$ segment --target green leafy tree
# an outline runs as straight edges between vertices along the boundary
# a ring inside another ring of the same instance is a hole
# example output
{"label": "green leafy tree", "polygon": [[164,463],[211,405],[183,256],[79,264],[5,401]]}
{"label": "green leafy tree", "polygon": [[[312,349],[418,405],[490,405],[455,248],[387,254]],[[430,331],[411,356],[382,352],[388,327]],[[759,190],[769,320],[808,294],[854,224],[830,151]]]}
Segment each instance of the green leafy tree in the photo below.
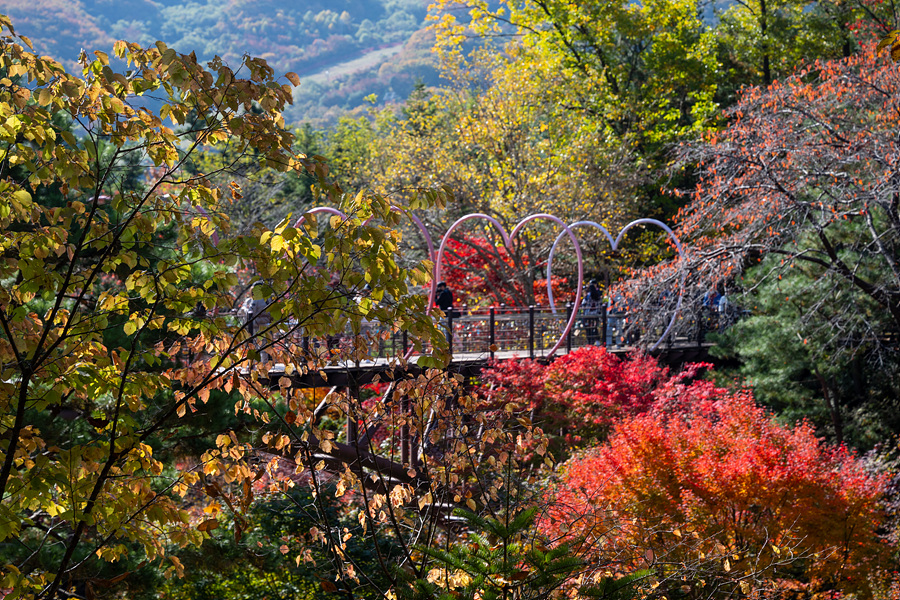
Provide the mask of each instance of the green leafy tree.
{"label": "green leafy tree", "polygon": [[[650,3],[568,2],[436,3],[433,14],[443,75],[449,83],[437,89],[415,89],[400,116],[384,118],[377,124],[378,140],[367,153],[366,184],[379,192],[401,199],[421,186],[452,191],[451,211],[424,215],[434,230],[445,229],[456,217],[473,212],[488,213],[510,230],[525,215],[547,211],[567,221],[594,220],[614,231],[638,215],[668,215],[674,210],[672,199],[660,194],[655,168],[666,161],[670,144],[708,129],[715,108],[717,58],[714,38],[698,17],[696,2],[664,0]],[[534,303],[534,285],[554,237],[530,235],[512,247],[509,266],[492,246],[500,242],[488,228],[473,237],[486,239],[488,244],[469,244],[461,237],[459,241],[498,269],[508,293],[523,305]],[[603,257],[606,242],[597,236],[586,242],[591,255]],[[648,254],[659,254],[659,245],[654,241]]]}
{"label": "green leafy tree", "polygon": [[[442,338],[422,309],[425,301],[408,293],[410,284],[425,281],[424,271],[401,269],[394,260],[400,218],[382,198],[344,196],[326,183],[322,164],[293,153],[293,134],[284,127],[279,111],[290,99],[290,90],[261,59],[246,58],[234,70],[218,59],[206,66],[159,43],[150,49],[119,41],[114,54],[129,66],[125,75],[114,71],[105,52],[83,60],[83,76],[70,75],[56,62],[34,55],[6,17],[0,18],[0,67],[9,75],[0,82],[3,157],[0,208],[3,246],[0,273],[0,540],[4,545],[0,584],[11,597],[51,599],[120,583],[132,569],[109,564],[133,555],[174,574],[184,567],[170,549],[202,542],[214,525],[197,523],[182,499],[207,485],[223,504],[229,481],[244,487],[256,473],[249,462],[236,463],[245,447],[230,448],[228,465],[216,460],[166,465],[160,459],[183,417],[220,389],[249,403],[259,378],[267,376],[268,367],[257,363],[262,351],[282,360],[291,352],[302,354],[290,336],[300,328],[312,339],[359,327],[362,317],[406,328],[418,346],[422,337]],[[313,220],[299,230],[282,223],[273,231],[258,226],[243,236],[231,235],[220,205],[225,192],[186,167],[195,152],[228,142],[245,149],[264,167],[314,174],[331,200],[351,215],[316,228]],[[266,281],[254,294],[268,300],[269,325],[254,332],[221,312],[231,308],[236,268],[250,268]],[[241,537],[251,495],[230,504],[234,536]],[[317,368],[333,358],[328,354],[308,355],[303,368]],[[142,172],[141,186],[114,183],[119,176],[133,177],[135,168]],[[374,291],[364,304],[351,299],[368,282]],[[77,134],[56,124],[58,114],[69,115]],[[205,115],[201,125],[183,129],[195,114]],[[145,108],[148,95],[157,99],[157,111]],[[340,290],[330,284],[335,276],[343,282]],[[49,202],[40,190],[53,190]]]}

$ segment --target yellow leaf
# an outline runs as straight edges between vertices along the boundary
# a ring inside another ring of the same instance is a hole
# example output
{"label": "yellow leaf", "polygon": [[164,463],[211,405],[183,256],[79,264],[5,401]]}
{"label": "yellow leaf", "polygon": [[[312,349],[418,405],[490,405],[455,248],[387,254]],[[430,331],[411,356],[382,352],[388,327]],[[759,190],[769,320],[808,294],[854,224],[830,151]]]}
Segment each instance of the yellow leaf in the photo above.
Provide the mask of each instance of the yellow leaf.
{"label": "yellow leaf", "polygon": [[900,31],[894,30],[889,32],[885,37],[881,39],[876,48],[876,51],[879,52],[889,45],[892,45],[897,38]]}
{"label": "yellow leaf", "polygon": [[52,91],[47,88],[41,88],[38,94],[38,104],[42,106],[46,106],[50,104],[53,100],[53,96]]}

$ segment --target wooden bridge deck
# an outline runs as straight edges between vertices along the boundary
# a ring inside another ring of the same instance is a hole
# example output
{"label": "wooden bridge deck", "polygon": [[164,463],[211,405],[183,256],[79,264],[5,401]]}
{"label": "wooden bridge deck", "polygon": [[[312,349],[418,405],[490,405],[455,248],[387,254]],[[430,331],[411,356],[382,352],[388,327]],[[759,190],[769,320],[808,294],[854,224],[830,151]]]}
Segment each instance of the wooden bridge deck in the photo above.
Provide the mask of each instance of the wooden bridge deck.
{"label": "wooden bridge deck", "polygon": [[[288,376],[294,386],[307,388],[330,387],[356,387],[378,380],[385,381],[409,375],[417,375],[425,370],[416,363],[417,356],[405,362],[395,358],[378,358],[356,362],[342,361],[317,370],[295,371]],[[501,361],[520,358],[529,358],[528,353],[521,350],[502,350],[494,352],[477,352],[455,353],[446,370],[468,377],[477,376],[492,360]],[[709,360],[708,350],[713,344],[690,342],[682,340],[659,348],[649,354],[658,358],[662,363],[674,366],[686,363]],[[276,381],[285,375],[285,365],[277,362],[269,372],[269,380]],[[639,349],[631,346],[608,347],[609,352],[623,357]],[[553,357],[537,356],[536,360],[549,361],[566,354],[567,350],[563,346]]]}

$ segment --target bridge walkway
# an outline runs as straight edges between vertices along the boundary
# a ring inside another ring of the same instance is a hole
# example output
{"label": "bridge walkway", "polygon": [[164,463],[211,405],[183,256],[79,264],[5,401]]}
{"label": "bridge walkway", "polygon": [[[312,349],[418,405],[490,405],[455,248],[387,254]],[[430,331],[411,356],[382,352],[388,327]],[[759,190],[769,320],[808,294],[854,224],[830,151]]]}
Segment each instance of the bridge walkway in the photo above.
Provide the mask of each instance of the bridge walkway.
{"label": "bridge walkway", "polygon": [[[651,332],[639,330],[630,323],[630,316],[623,312],[579,314],[573,327],[554,351],[571,313],[571,306],[555,313],[547,307],[510,308],[494,307],[449,315],[441,322],[451,348],[451,361],[446,370],[474,377],[491,362],[526,358],[547,362],[579,348],[598,345],[617,355],[624,356],[636,351],[647,352],[670,366],[706,360],[711,344],[706,341],[706,333],[717,328],[706,316],[699,324],[696,319],[677,319],[665,339],[659,340],[664,328],[660,327]],[[401,331],[387,333],[373,324],[365,327],[362,334],[378,340],[369,359],[358,361],[339,360],[317,371],[295,370],[290,376],[293,385],[307,388],[364,385],[376,379],[384,380],[421,372],[416,354],[403,361],[410,348],[407,335]],[[275,364],[270,372],[273,378],[284,376],[284,364]],[[295,335],[292,341],[299,345],[311,343]],[[336,343],[351,344],[349,336]]]}

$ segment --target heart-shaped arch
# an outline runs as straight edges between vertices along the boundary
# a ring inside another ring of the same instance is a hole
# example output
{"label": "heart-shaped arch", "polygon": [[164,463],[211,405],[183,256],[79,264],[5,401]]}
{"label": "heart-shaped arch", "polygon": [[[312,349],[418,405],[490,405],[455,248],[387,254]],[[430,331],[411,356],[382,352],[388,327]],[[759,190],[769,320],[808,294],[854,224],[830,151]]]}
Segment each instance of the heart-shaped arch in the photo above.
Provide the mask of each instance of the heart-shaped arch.
{"label": "heart-shaped arch", "polygon": [[[659,220],[648,218],[642,218],[631,222],[621,229],[615,241],[605,227],[593,221],[580,221],[570,224],[569,228],[583,227],[587,226],[599,229],[605,236],[610,243],[613,252],[617,251],[618,247],[628,230],[635,226],[648,224],[656,226],[664,230],[675,245],[679,255],[679,260],[683,265],[684,251],[679,239],[672,229]],[[650,349],[655,350],[666,338],[673,328],[682,305],[686,275],[683,269],[679,285],[679,293],[675,309],[667,327],[656,342]],[[547,271],[548,298],[552,313],[557,314],[551,284],[553,255],[563,236],[562,232],[555,240],[548,256]],[[582,261],[580,249],[576,245],[576,253],[578,257],[579,277],[579,288],[581,287]]]}
{"label": "heart-shaped arch", "polygon": [[[583,282],[583,261],[579,242],[572,229],[560,219],[552,215],[544,213],[533,214],[520,221],[508,235],[501,223],[491,216],[481,213],[474,213],[460,218],[451,225],[442,238],[440,246],[435,259],[435,268],[432,286],[432,300],[429,304],[429,312],[433,303],[434,289],[441,276],[441,262],[446,245],[454,229],[465,221],[476,219],[484,219],[493,224],[500,234],[505,245],[509,250],[512,241],[525,226],[532,221],[540,219],[547,219],[559,225],[563,230],[559,236],[568,235],[575,248],[577,258],[578,278],[574,307],[564,330],[557,341],[549,351],[548,357],[553,355],[563,342],[577,319],[582,297],[581,293]],[[548,276],[548,286],[550,281]]]}
{"label": "heart-shaped arch", "polygon": [[[414,222],[425,240],[428,250],[429,259],[434,261],[435,253],[433,240],[420,218],[413,213],[400,207],[390,206],[391,211],[403,214],[408,217]],[[306,221],[306,215],[324,213],[333,215],[345,220],[349,217],[344,213],[336,208],[324,206],[326,207],[316,207],[307,211],[296,220],[293,227],[298,228]],[[436,279],[433,279],[429,295],[428,306],[426,314],[429,314],[435,298],[436,288]],[[409,359],[413,353],[414,349],[410,347],[404,357],[405,361]],[[371,217],[362,224],[367,225],[373,217]]]}

